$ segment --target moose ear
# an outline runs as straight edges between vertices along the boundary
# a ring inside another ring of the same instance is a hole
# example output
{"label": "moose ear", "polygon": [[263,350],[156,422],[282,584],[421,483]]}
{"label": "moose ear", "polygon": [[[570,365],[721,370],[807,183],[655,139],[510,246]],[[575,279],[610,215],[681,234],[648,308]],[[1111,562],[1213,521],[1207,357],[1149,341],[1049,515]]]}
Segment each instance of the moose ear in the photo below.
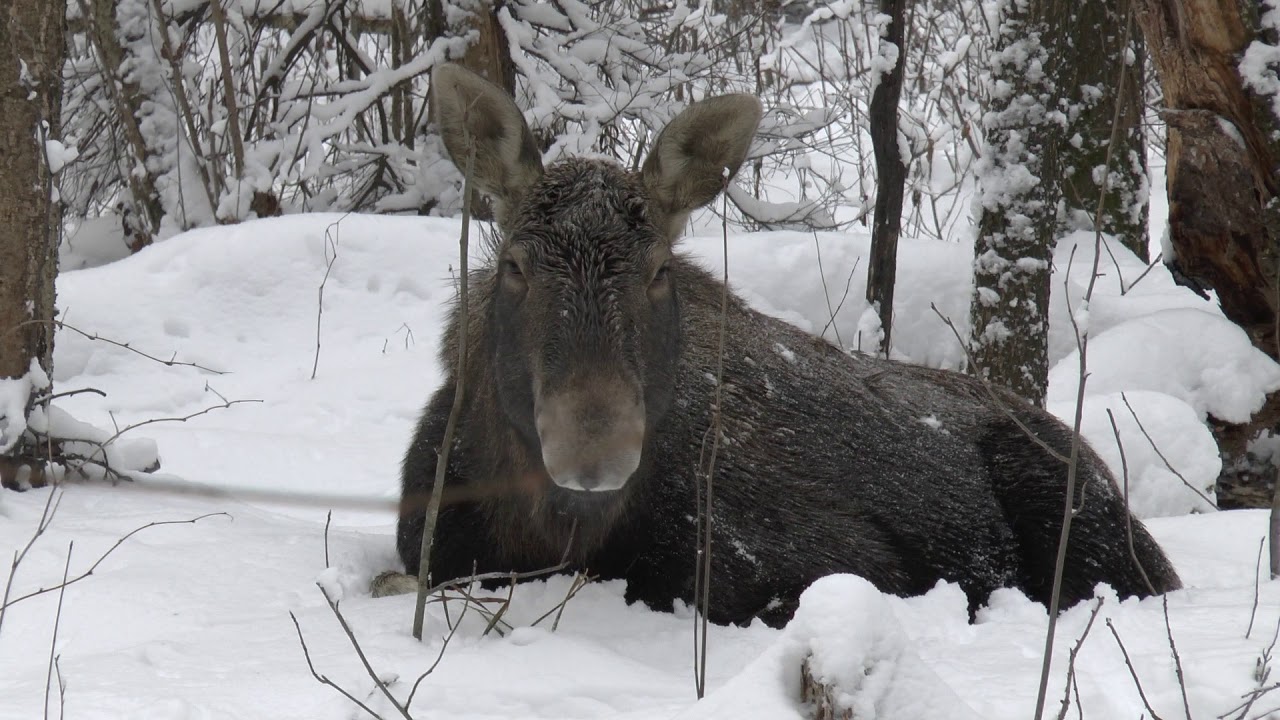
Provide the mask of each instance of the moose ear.
{"label": "moose ear", "polygon": [[497,201],[497,216],[501,220],[517,207],[526,190],[541,177],[543,170],[540,152],[519,108],[505,91],[477,74],[458,65],[446,64],[433,69],[431,86],[435,115],[444,144],[455,166],[465,173],[469,152],[475,148],[473,178],[479,188]]}
{"label": "moose ear", "polygon": [[712,201],[738,171],[754,137],[762,114],[761,103],[752,95],[732,94],[705,99],[686,108],[660,134],[642,168],[642,178],[650,198],[650,209],[655,223],[672,241],[678,236],[691,211]]}

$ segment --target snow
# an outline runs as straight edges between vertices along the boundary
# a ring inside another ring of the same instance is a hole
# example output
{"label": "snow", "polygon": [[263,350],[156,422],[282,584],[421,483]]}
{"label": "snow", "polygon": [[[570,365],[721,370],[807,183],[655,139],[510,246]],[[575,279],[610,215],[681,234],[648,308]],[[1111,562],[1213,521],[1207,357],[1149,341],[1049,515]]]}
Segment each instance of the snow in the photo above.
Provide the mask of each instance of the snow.
{"label": "snow", "polygon": [[[1274,0],[1263,0],[1259,3],[1258,38],[1253,40],[1240,58],[1238,70],[1245,85],[1269,102],[1272,119],[1280,117],[1280,80],[1277,76],[1277,68],[1280,64],[1280,47],[1267,42],[1265,38],[1274,38],[1276,30],[1280,29],[1280,12]],[[1243,140],[1234,126],[1219,119],[1229,137],[1234,137],[1243,145]]]}
{"label": "snow", "polygon": [[0,378],[0,453],[5,453],[15,447],[27,429],[30,421],[26,411],[28,400],[34,391],[47,389],[50,384],[48,376],[34,357],[30,362],[27,373],[17,378]]}
{"label": "snow", "polygon": [[[128,532],[159,521],[199,521],[147,527],[129,538],[65,593],[55,649],[66,685],[67,718],[353,718],[361,712],[310,675],[290,613],[295,614],[314,667],[385,717],[398,716],[365,672],[324,596],[334,599],[376,672],[401,700],[436,658],[449,631],[443,607],[430,605],[423,644],[409,636],[413,597],[370,598],[371,578],[397,566],[393,536],[399,460],[421,406],[442,378],[435,357],[456,263],[457,221],[432,218],[303,215],[188,231],[120,260],[61,274],[57,301],[67,324],[130,345],[131,351],[63,329],[57,337],[54,378],[58,392],[89,386],[106,393],[60,397],[43,421],[64,432],[76,421],[104,429],[209,411],[182,422],[158,422],[121,434],[113,461],[136,467],[159,458],[162,470],[130,482],[72,481],[13,579],[14,598],[59,582],[72,540],[71,575],[83,572]],[[812,652],[814,673],[839,684],[837,701],[863,718],[1026,718],[1033,708],[1047,611],[1013,590],[996,593],[971,624],[962,591],[944,582],[920,598],[885,597],[860,578],[833,575],[807,589],[796,618],[786,629],[711,627],[707,698],[694,700],[691,610],[662,613],[624,604],[622,583],[590,583],[567,602],[556,630],[538,618],[563,603],[573,579],[560,576],[515,587],[506,620],[516,629],[501,637],[470,611],[413,700],[417,718],[801,718],[799,660]],[[1186,513],[1209,508],[1165,466],[1160,453],[1197,489],[1216,475],[1217,453],[1203,421],[1206,413],[1246,414],[1261,393],[1280,382],[1280,369],[1253,354],[1210,304],[1173,285],[1162,266],[1134,286],[1140,263],[1114,244],[1089,308],[1090,346],[1084,433],[1116,472],[1119,460],[1105,408],[1115,415],[1128,464],[1132,503],[1176,564],[1187,588],[1169,595],[1168,610],[1194,718],[1217,717],[1239,704],[1280,618],[1280,581],[1258,581],[1258,544],[1267,531],[1262,511]],[[753,306],[852,348],[867,306],[863,287],[870,240],[863,234],[769,232],[729,237],[731,282]],[[1146,712],[1107,623],[1121,636],[1156,713],[1168,719],[1184,716],[1159,599],[1119,601],[1103,586],[1104,604],[1075,664],[1084,718],[1129,720]],[[932,366],[958,367],[965,355],[930,304],[967,334],[971,246],[907,237],[902,239],[893,354]],[[13,604],[0,627],[0,719],[41,717],[58,594],[49,593]],[[1073,256],[1062,246],[1055,257],[1053,411],[1073,415],[1072,349],[1065,297],[1077,308],[1092,237]],[[6,556],[32,539],[50,494],[44,489],[0,493],[0,548]],[[1093,609],[1084,603],[1060,618],[1046,717],[1056,717],[1070,651]],[[717,273],[723,263],[720,236],[685,240],[684,249]],[[1274,693],[1262,698],[1247,718],[1280,718]],[[1161,452],[1151,447],[1122,401],[1126,398]],[[1257,583],[1258,602],[1252,633],[1246,638]],[[463,604],[452,601],[447,616],[457,622]],[[505,600],[507,589],[480,594]]]}

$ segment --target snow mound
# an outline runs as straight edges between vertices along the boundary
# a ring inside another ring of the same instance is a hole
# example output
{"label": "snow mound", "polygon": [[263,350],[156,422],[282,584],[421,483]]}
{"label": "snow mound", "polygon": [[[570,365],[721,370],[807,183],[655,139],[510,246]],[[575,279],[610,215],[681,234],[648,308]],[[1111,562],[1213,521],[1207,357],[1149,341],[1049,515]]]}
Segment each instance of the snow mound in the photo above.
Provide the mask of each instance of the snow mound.
{"label": "snow mound", "polygon": [[[1221,316],[1195,309],[1166,309],[1130,319],[1092,336],[1089,340],[1087,394],[1096,395],[1145,389],[1173,396],[1191,406],[1202,418],[1207,414],[1232,423],[1245,423],[1264,403],[1266,394],[1280,388],[1280,366],[1252,345],[1243,330]],[[1052,367],[1049,377],[1048,403],[1074,402],[1078,390],[1079,368],[1078,351],[1073,351]]]}
{"label": "snow mound", "polygon": [[690,719],[735,717],[806,718],[794,695],[800,684],[800,667],[807,662],[812,679],[831,690],[831,698],[838,710],[846,710],[860,720],[911,720],[928,717],[945,717],[966,720],[978,718],[922,659],[894,613],[895,599],[880,592],[868,581],[856,575],[836,574],[819,579],[803,592],[796,615],[774,646],[682,717]]}
{"label": "snow mound", "polygon": [[[1220,310],[1188,289],[1177,285],[1162,263],[1150,267],[1114,237],[1102,235],[1099,273],[1087,311],[1091,338],[1130,319],[1169,309],[1195,309],[1221,316]],[[1049,353],[1051,366],[1076,350],[1076,337],[1069,318],[1069,312],[1081,309],[1093,269],[1094,252],[1098,240],[1093,233],[1076,231],[1061,238],[1055,249],[1051,285]]]}
{"label": "snow mound", "polygon": [[[1082,435],[1107,464],[1119,484],[1123,485],[1127,464],[1129,508],[1140,518],[1177,515],[1214,510],[1216,481],[1222,466],[1216,443],[1198,414],[1184,402],[1165,393],[1138,391],[1086,396],[1081,426]],[[1049,405],[1048,409],[1066,423],[1074,422],[1075,400]],[[1114,418],[1120,441],[1112,428],[1108,410]]]}

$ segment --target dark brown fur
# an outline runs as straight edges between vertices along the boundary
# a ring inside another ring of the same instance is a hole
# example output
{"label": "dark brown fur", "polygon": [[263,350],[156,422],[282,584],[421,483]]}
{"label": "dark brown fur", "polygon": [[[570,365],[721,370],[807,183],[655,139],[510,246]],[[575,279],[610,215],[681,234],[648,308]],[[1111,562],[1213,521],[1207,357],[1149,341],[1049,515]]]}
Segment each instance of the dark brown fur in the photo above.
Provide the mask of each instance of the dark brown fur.
{"label": "dark brown fur", "polygon": [[[465,320],[455,311],[440,355],[449,377],[429,403],[405,457],[398,548],[409,573],[417,573],[425,503],[454,392],[457,333],[468,332],[464,409],[454,444],[430,571],[436,581],[485,571],[529,571],[557,564],[568,546],[572,567],[627,581],[626,597],[662,610],[693,599],[695,494],[714,398],[722,284],[673,251],[674,238],[689,211],[715,197],[725,167],[737,171],[760,111],[749,97],[699,103],[667,127],[641,174],[601,161],[570,159],[544,169],[514,142],[527,131],[513,103],[482,81],[451,69],[435,76],[445,140],[459,166],[465,165],[464,107],[485,109],[490,142],[475,145],[489,172],[475,179],[498,198],[503,235],[495,265],[472,274],[473,302]],[[848,353],[778,320],[756,313],[731,294],[726,317],[722,439],[717,460],[711,620],[785,622],[806,585],[826,574],[852,571],[892,594],[921,594],[941,579],[959,583],[976,608],[994,588],[1013,586],[1047,602],[1065,493],[1066,467],[1023,434],[1000,405],[1010,407],[1041,439],[1066,454],[1072,433],[1056,419],[1008,394],[997,405],[977,379]],[[1063,603],[1089,597],[1096,582],[1108,582],[1123,596],[1149,593],[1127,550],[1126,510],[1107,468],[1086,446],[1079,476],[1085,499],[1076,517],[1064,575]],[[590,439],[572,447],[607,458],[625,452],[631,437],[613,430],[643,408],[640,465],[619,490],[604,493],[568,489],[543,466],[546,437]],[[1158,593],[1179,587],[1175,571],[1139,521],[1133,520],[1135,553]],[[537,423],[548,404],[569,392],[574,399],[563,421]]]}

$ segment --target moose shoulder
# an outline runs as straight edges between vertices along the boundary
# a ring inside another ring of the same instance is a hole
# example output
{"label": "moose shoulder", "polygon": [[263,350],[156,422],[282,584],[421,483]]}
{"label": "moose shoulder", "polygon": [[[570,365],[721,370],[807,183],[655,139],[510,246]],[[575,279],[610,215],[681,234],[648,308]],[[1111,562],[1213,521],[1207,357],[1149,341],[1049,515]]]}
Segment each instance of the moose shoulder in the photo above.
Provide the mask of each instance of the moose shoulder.
{"label": "moose shoulder", "polygon": [[[565,159],[545,168],[519,109],[501,90],[463,68],[443,65],[432,76],[437,118],[448,152],[460,168],[473,152],[474,181],[495,200],[501,237],[494,265],[473,274],[474,299],[464,319],[455,309],[441,354],[448,380],[429,402],[405,457],[398,548],[408,573],[418,573],[425,507],[457,381],[456,344],[461,333],[469,335],[462,412],[450,459],[430,574],[437,581],[487,571],[528,571],[554,566],[567,554],[572,567],[627,581],[626,597],[663,610],[693,599],[696,495],[715,394],[723,284],[674,252],[675,240],[690,211],[713,200],[743,161],[761,115],[758,101],[742,94],[710,98],[690,106],[663,130],[638,174],[599,160]],[[717,622],[786,622],[806,586],[826,573],[856,572],[886,592],[916,595],[941,580],[957,582],[976,608],[996,588],[1016,586],[1042,602],[1049,599],[1068,468],[1009,418],[1011,413],[1041,441],[1066,455],[1071,432],[1048,414],[1009,395],[997,402],[978,381],[962,375],[850,354],[748,307],[730,294],[725,322],[721,441],[717,456],[710,619]],[[1139,521],[1132,520],[1134,553],[1129,554],[1128,513],[1105,465],[1085,447],[1079,468],[1082,493],[1065,564],[1063,603],[1088,598],[1098,582],[1110,583],[1122,596],[1163,592],[1180,586],[1173,568]]]}

